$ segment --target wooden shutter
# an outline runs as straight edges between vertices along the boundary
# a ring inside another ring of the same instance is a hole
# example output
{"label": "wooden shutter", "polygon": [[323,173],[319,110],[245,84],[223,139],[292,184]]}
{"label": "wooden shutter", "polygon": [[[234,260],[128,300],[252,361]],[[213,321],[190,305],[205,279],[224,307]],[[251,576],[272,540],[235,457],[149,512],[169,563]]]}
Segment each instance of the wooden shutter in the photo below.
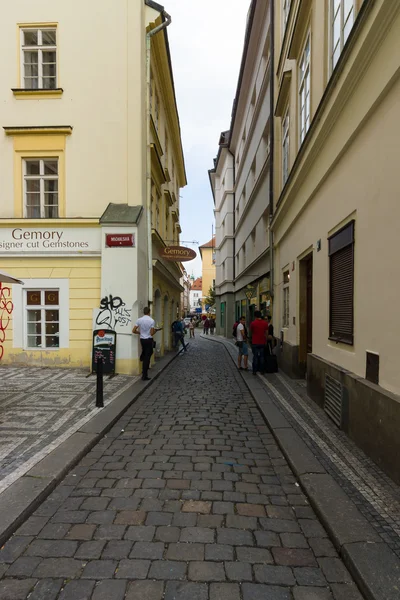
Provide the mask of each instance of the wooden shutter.
{"label": "wooden shutter", "polygon": [[354,337],[354,221],[329,239],[330,269],[330,339],[353,345]]}

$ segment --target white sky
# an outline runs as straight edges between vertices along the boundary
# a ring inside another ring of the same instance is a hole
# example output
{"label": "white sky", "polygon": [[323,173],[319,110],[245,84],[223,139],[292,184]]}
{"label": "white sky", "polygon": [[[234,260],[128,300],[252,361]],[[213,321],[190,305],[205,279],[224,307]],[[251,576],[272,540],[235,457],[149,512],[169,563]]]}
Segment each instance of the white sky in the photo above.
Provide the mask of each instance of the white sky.
{"label": "white sky", "polygon": [[[181,190],[180,221],[182,229],[181,242],[196,241],[201,245],[210,240],[214,221],[212,196],[207,170],[213,167],[213,160],[217,154],[220,132],[229,129],[233,99],[235,95],[243,48],[246,19],[251,0],[159,0],[173,19],[168,32],[185,159],[188,185]],[[199,256],[195,260],[186,263],[187,273],[201,276],[201,261]],[[197,251],[197,246],[188,245]]]}

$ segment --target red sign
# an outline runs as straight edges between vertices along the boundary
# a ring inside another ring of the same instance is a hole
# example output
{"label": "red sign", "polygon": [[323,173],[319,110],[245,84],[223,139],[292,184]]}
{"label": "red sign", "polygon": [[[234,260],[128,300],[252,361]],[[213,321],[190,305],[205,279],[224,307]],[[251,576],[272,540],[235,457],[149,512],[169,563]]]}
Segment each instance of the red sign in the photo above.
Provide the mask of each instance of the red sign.
{"label": "red sign", "polygon": [[181,246],[167,246],[159,251],[159,255],[163,258],[170,261],[182,262],[187,261],[193,260],[196,256],[196,252],[192,249]]}
{"label": "red sign", "polygon": [[134,247],[135,243],[134,234],[106,234],[106,247]]}

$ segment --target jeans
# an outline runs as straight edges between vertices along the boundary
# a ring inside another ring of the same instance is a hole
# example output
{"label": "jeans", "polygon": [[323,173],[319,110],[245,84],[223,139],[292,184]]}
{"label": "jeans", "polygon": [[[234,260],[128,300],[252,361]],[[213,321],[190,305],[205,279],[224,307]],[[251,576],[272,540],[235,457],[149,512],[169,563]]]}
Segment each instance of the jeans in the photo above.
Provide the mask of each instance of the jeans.
{"label": "jeans", "polygon": [[185,350],[186,350],[186,346],[183,333],[179,332],[176,332],[175,335],[175,347],[178,347],[179,349],[179,343],[181,342],[184,349]]}
{"label": "jeans", "polygon": [[153,353],[153,338],[148,338],[146,339],[140,339],[142,350],[141,359],[142,357],[142,378],[146,378],[148,375],[148,371],[150,364],[150,360]]}
{"label": "jeans", "polygon": [[253,359],[252,366],[253,373],[256,373],[258,371],[263,372],[264,370],[264,345],[252,345]]}

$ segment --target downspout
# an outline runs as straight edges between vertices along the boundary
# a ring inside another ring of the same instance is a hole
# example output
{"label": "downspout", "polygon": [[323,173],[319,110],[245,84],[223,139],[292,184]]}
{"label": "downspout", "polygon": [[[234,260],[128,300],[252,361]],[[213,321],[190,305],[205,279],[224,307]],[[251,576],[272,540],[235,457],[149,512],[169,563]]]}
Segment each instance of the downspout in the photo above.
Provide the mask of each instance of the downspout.
{"label": "downspout", "polygon": [[146,82],[147,86],[146,99],[146,176],[146,195],[147,217],[147,234],[148,256],[148,305],[151,306],[153,299],[153,274],[152,241],[151,214],[151,159],[150,136],[150,130],[151,108],[150,104],[151,92],[151,38],[162,30],[169,26],[172,20],[170,15],[164,10],[161,15],[166,19],[163,23],[147,32],[146,37]]}
{"label": "downspout", "polygon": [[270,62],[270,167],[269,190],[269,223],[270,245],[270,294],[273,301],[274,295],[274,237],[271,229],[271,225],[273,217],[274,205],[274,137],[274,59],[275,33],[274,26],[275,16],[274,1],[270,0],[270,37],[271,41]]}

